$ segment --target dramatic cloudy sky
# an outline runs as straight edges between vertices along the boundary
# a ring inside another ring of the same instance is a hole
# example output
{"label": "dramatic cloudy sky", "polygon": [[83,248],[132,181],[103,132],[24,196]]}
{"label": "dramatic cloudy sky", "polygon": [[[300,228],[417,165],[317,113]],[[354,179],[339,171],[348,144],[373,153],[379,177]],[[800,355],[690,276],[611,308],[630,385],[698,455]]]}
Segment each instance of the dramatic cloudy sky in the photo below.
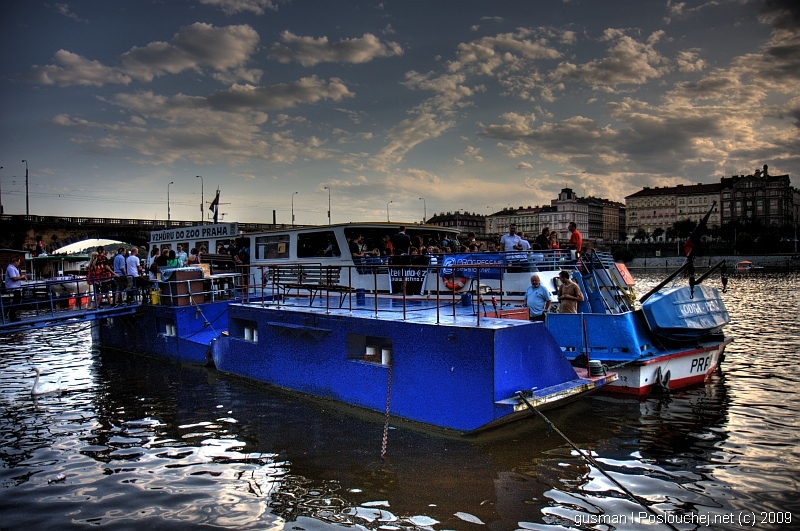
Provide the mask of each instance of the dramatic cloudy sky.
{"label": "dramatic cloudy sky", "polygon": [[790,173],[794,186],[800,185],[800,3],[795,0],[539,0],[535,1],[411,0],[90,0],[76,1],[6,0],[0,3],[0,182],[5,213],[25,213],[25,158],[28,162],[31,214],[117,216],[166,219],[168,191],[173,219],[200,219],[201,184],[207,204],[219,186],[226,221],[269,221],[290,222],[293,199],[297,223],[326,223],[329,187],[333,222],[385,219],[388,204],[392,221],[417,221],[436,212],[460,209],[485,214],[505,207],[547,204],[561,188],[618,201],[644,187],[714,181],[725,175],[749,173],[767,163],[772,174]]}

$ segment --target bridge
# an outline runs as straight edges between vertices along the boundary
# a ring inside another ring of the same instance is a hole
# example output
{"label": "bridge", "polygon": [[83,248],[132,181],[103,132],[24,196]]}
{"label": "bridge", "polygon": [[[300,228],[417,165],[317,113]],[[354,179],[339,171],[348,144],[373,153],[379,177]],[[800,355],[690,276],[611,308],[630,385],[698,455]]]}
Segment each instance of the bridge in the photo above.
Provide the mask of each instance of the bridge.
{"label": "bridge", "polygon": [[[84,240],[97,238],[117,240],[145,247],[151,231],[191,226],[198,224],[197,220],[192,221],[139,219],[19,215],[1,215],[0,220],[0,248],[30,250],[34,248],[39,237],[44,241],[46,253],[51,254],[55,250],[66,245]],[[247,232],[256,232],[271,229],[288,227],[284,224],[238,223],[239,230]]]}

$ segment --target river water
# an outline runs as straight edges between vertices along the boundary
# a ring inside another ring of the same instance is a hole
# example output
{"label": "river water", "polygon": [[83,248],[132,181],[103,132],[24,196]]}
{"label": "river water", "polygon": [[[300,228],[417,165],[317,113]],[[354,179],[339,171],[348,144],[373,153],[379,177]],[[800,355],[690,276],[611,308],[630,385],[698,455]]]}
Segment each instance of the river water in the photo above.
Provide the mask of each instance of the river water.
{"label": "river water", "polygon": [[[388,432],[385,461],[381,460],[383,419],[296,397],[209,370],[94,348],[89,328],[71,327],[0,337],[0,529],[180,529],[203,527],[226,529],[336,529],[357,525],[372,529],[636,529],[656,521],[539,419],[524,420],[480,439],[453,438],[396,426]],[[734,337],[721,371],[700,387],[642,400],[594,395],[547,414],[556,427],[580,449],[591,453],[603,469],[670,523],[650,525],[649,529],[771,529],[800,528],[800,400],[800,324],[798,320],[800,274],[783,275],[759,274],[732,277],[724,300],[734,320],[727,332]],[[44,370],[43,379],[61,378],[62,394],[31,398],[34,365]],[[657,280],[640,273],[638,290],[642,293]]]}

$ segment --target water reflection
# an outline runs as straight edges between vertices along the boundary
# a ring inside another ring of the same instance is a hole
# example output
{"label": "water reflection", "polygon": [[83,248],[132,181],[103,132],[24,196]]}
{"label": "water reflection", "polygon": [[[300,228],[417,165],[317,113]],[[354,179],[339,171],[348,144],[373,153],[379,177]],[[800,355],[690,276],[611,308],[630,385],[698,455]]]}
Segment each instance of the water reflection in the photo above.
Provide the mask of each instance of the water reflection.
{"label": "water reflection", "polygon": [[[521,422],[481,439],[454,439],[398,427],[390,431],[387,461],[380,462],[382,422],[377,416],[354,414],[322,401],[304,400],[210,370],[120,353],[93,351],[89,329],[61,328],[0,339],[0,480],[3,527],[36,529],[48,527],[179,528],[197,524],[244,529],[290,524],[304,529],[359,524],[366,527],[464,529],[485,524],[495,529],[574,527],[592,517],[632,515],[642,510],[539,420]],[[735,336],[722,371],[701,387],[639,401],[598,395],[547,414],[579,448],[590,452],[612,476],[659,511],[677,515],[720,515],[733,511],[788,511],[800,518],[795,486],[800,482],[797,427],[800,417],[794,395],[799,379],[793,360],[798,352],[797,294],[800,282],[797,276],[732,276],[725,302],[734,320],[729,331]],[[45,367],[65,384],[64,393],[34,399],[30,394],[34,366]],[[633,530],[640,526],[630,521],[606,526]],[[640,291],[657,279],[644,277]]]}

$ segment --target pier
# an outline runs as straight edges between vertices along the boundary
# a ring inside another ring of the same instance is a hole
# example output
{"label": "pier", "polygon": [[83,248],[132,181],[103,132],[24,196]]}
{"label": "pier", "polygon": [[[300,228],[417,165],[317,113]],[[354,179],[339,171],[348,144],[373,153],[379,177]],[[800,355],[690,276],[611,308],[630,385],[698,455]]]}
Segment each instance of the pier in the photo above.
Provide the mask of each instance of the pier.
{"label": "pier", "polygon": [[[101,295],[88,289],[85,278],[58,278],[45,281],[23,282],[21,302],[14,304],[10,293],[3,293],[0,302],[0,336],[43,328],[84,323],[102,319],[135,313],[143,298],[132,288],[127,292],[119,292],[118,296],[136,295],[135,301],[113,306],[105,304],[98,308],[96,297]],[[7,315],[15,309],[18,318],[12,321]]]}

